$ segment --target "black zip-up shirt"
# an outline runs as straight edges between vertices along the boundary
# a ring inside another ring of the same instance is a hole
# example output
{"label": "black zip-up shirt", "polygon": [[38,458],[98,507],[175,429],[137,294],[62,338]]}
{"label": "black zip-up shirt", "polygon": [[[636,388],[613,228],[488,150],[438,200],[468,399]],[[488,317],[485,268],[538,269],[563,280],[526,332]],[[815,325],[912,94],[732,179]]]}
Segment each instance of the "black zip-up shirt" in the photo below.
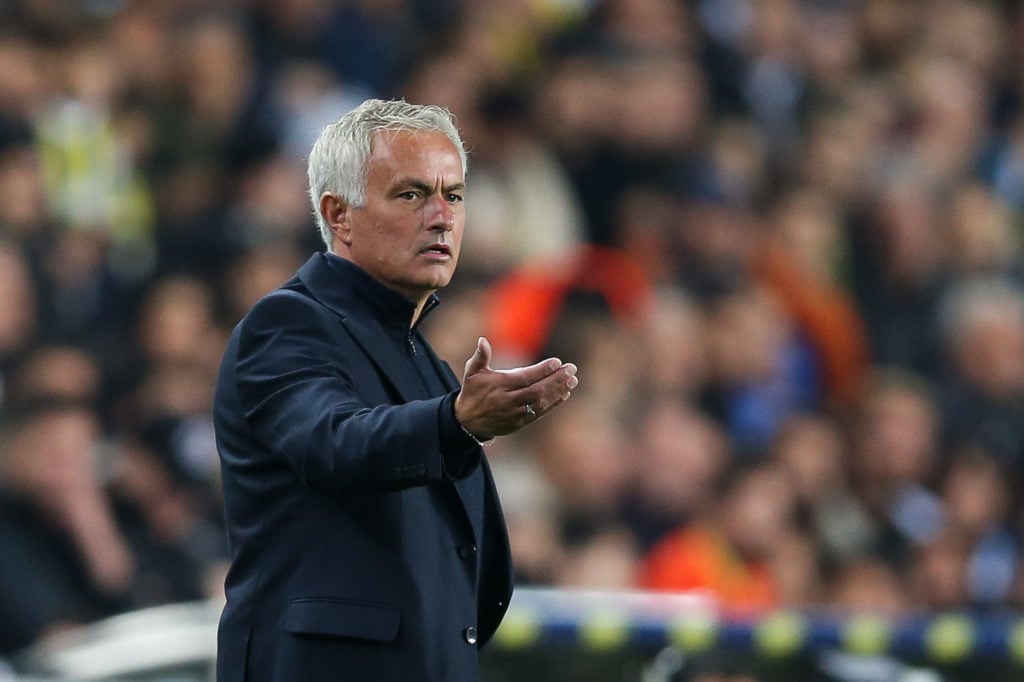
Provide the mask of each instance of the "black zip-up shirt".
{"label": "black zip-up shirt", "polygon": [[455,417],[454,403],[459,391],[449,392],[439,367],[432,358],[436,357],[419,329],[422,321],[441,303],[436,295],[431,294],[415,324],[411,324],[417,305],[400,293],[384,285],[356,264],[328,251],[326,255],[331,266],[345,269],[351,276],[352,288],[364,302],[373,302],[372,312],[390,338],[403,347],[403,353],[422,384],[425,397],[434,397],[446,394],[438,413],[441,452],[446,473],[455,480],[469,475],[479,462],[480,452],[478,444],[461,427]]}

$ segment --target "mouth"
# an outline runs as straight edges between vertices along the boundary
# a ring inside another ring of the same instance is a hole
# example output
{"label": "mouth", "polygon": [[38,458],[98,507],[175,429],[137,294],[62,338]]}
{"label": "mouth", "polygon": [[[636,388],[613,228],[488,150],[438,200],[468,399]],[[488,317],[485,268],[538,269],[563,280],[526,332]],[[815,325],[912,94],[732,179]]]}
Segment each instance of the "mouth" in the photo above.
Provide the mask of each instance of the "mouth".
{"label": "mouth", "polygon": [[436,258],[451,258],[451,249],[449,245],[445,244],[435,243],[421,250],[421,254]]}

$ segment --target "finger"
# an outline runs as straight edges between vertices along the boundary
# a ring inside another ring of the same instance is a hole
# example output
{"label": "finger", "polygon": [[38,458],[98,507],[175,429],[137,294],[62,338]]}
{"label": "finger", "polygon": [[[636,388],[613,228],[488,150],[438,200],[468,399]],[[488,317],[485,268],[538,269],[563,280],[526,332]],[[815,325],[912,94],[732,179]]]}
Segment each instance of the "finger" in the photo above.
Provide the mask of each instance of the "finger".
{"label": "finger", "polygon": [[541,418],[559,407],[567,401],[568,401],[571,396],[571,390],[567,390],[558,396],[543,409],[534,408],[535,416],[530,416],[527,420],[528,423]]}
{"label": "finger", "polygon": [[492,355],[492,349],[488,340],[484,337],[479,337],[477,345],[474,352],[467,361],[465,367],[465,376],[469,377],[481,371],[488,369]]}
{"label": "finger", "polygon": [[560,360],[556,358],[550,358],[529,366],[499,371],[509,381],[511,388],[526,388],[557,372],[563,366]]}
{"label": "finger", "polygon": [[571,391],[567,391],[562,395],[553,403],[549,407],[544,410],[543,414],[549,413],[557,408],[569,400],[571,396]]}
{"label": "finger", "polygon": [[542,408],[555,400],[566,392],[578,386],[577,367],[573,364],[569,363],[564,365],[557,371],[552,373],[531,385],[517,391],[510,392],[509,397],[515,403],[521,405],[532,404],[535,409]]}
{"label": "finger", "polygon": [[546,395],[535,403],[530,404],[533,406],[535,414],[539,417],[549,412],[555,407],[560,404],[571,395],[571,389],[565,388],[555,393],[551,393]]}

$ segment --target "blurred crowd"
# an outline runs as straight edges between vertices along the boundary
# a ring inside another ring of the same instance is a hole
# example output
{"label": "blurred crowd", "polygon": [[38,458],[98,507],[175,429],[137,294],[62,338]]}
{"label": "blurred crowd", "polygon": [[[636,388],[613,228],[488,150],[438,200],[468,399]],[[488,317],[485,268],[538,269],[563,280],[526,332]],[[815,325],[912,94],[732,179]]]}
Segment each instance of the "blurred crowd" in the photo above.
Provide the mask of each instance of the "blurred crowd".
{"label": "blurred crowd", "polygon": [[320,245],[305,192],[305,157],[320,128],[370,95],[442,104],[454,111],[470,150],[467,228],[459,271],[429,323],[428,338],[457,370],[485,334],[505,366],[553,355],[580,365],[581,388],[559,413],[488,449],[508,517],[520,584],[708,591],[737,613],[785,607],[901,612],[940,609],[999,611],[1024,606],[1024,7],[1016,0],[22,0],[0,3],[0,570],[0,652],[11,652],[64,627],[132,608],[219,594],[226,556],[210,412],[212,388],[226,334],[256,299],[281,283]]}

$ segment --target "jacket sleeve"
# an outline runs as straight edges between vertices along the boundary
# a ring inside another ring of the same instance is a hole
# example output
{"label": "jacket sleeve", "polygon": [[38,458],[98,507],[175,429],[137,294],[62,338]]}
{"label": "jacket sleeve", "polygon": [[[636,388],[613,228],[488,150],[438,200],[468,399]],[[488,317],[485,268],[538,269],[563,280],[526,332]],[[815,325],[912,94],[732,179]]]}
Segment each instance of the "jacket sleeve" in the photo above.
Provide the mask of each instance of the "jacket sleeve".
{"label": "jacket sleeve", "polygon": [[450,478],[443,465],[441,435],[442,410],[447,407],[446,396],[394,405],[367,406],[356,391],[353,363],[367,361],[351,344],[339,345],[344,339],[337,316],[301,294],[282,290],[262,300],[245,319],[240,327],[236,365],[236,388],[246,421],[269,452],[285,456],[305,484],[335,493],[401,489]]}

